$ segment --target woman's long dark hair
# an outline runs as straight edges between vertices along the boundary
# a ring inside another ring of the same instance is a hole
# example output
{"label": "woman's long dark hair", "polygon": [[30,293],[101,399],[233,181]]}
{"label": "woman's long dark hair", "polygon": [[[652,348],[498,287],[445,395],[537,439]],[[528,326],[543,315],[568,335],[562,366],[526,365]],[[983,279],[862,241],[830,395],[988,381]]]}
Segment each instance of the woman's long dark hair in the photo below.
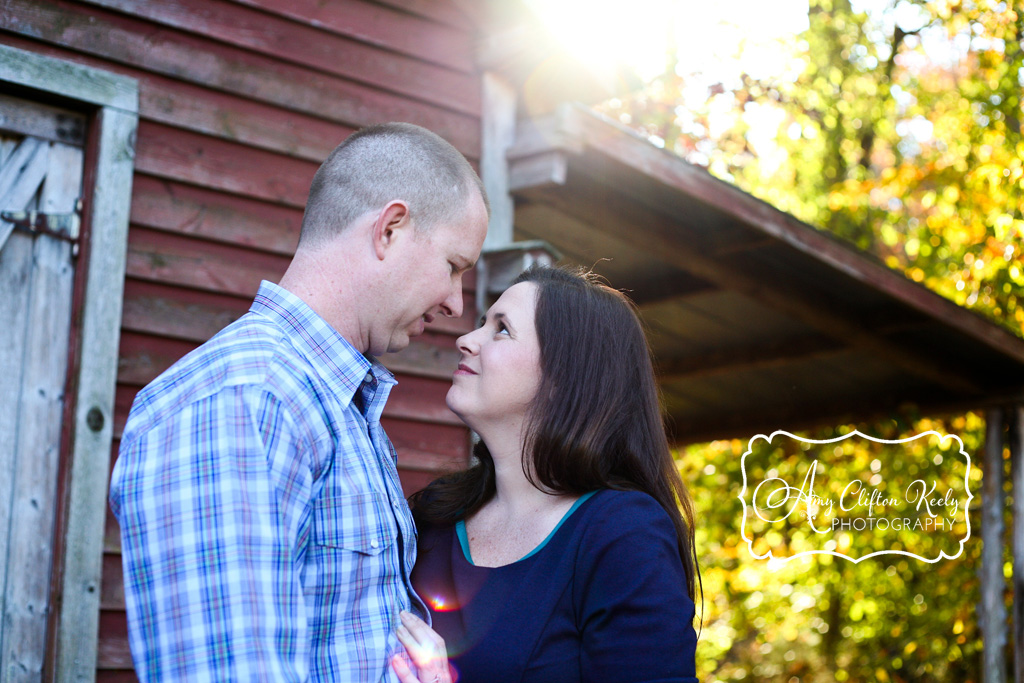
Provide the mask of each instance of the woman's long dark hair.
{"label": "woman's long dark hair", "polygon": [[[532,482],[543,490],[576,495],[603,488],[641,491],[655,498],[674,523],[691,599],[696,600],[696,583],[699,579],[694,539],[694,504],[673,463],[661,415],[658,392],[647,339],[633,303],[621,293],[599,282],[594,274],[579,270],[534,266],[522,273],[513,284],[530,281],[539,287],[535,317],[541,357],[541,383],[527,418],[523,469]],[[494,464],[486,445],[480,441],[473,450],[479,462],[472,467],[437,480],[409,500],[418,523],[449,524],[472,515],[495,494]]]}

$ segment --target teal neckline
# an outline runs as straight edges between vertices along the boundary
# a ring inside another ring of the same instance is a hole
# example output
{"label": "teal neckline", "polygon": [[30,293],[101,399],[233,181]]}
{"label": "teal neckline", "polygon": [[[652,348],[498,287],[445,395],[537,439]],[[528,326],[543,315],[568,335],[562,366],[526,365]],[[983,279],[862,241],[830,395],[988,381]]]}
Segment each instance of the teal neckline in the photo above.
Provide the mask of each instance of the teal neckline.
{"label": "teal neckline", "polygon": [[[529,558],[536,554],[545,547],[563,524],[584,502],[594,495],[598,491],[591,491],[578,498],[553,529],[541,543],[526,555],[517,561],[521,561]],[[455,526],[456,534],[465,558],[469,564],[476,566],[472,559],[464,520],[459,520]]]}

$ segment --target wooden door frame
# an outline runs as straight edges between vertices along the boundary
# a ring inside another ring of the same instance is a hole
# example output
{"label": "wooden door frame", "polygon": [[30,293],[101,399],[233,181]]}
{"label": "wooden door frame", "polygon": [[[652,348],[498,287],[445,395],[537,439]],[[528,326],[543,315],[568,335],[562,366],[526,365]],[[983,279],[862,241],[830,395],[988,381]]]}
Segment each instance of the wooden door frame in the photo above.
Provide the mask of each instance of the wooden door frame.
{"label": "wooden door frame", "polygon": [[23,93],[90,113],[85,153],[81,245],[76,268],[68,383],[61,453],[63,478],[59,486],[48,651],[47,680],[90,681],[95,679],[106,497],[113,431],[113,417],[136,133],[138,122],[138,83],[134,79],[0,44],[0,82]]}

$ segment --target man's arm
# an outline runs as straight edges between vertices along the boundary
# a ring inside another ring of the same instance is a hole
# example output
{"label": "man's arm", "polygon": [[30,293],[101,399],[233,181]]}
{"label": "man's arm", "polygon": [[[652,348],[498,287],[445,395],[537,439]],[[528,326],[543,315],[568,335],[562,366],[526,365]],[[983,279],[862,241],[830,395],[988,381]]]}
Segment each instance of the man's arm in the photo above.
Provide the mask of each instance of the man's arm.
{"label": "man's arm", "polygon": [[299,573],[301,550],[297,541],[308,522],[311,473],[293,422],[278,400],[253,388],[236,387],[192,403],[170,418],[127,433],[113,477],[111,498],[121,526],[123,562],[131,648],[137,673],[141,681],[298,681],[307,679],[310,643]]}

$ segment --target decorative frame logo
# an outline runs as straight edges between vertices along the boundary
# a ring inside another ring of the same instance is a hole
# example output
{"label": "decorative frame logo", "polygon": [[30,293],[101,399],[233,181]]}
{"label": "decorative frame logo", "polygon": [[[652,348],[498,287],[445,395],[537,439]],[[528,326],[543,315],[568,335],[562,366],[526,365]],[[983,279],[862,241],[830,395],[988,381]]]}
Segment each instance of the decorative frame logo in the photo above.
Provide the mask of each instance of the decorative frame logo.
{"label": "decorative frame logo", "polygon": [[[740,462],[744,485],[739,495],[744,510],[740,534],[754,558],[784,563],[801,556],[821,554],[844,558],[855,563],[880,555],[899,554],[930,563],[959,558],[971,533],[969,516],[971,459],[958,435],[928,431],[900,440],[878,439],[855,430],[837,438],[822,440],[806,439],[779,429],[768,436],[759,434],[751,438]],[[818,457],[810,461],[802,478],[796,470],[807,462],[802,452],[814,449],[820,458],[828,444],[836,444],[831,450],[841,457],[854,450],[854,442],[842,443],[857,437],[867,440],[876,451],[897,445],[912,458],[890,458],[889,471],[882,475],[881,455],[872,460],[867,482],[861,476],[848,481],[830,480],[827,466],[820,466]],[[933,558],[898,547],[876,550],[877,545],[905,546],[912,532],[921,532],[938,547]],[[819,540],[822,547],[813,547],[782,557],[773,552],[786,530],[793,533],[792,546],[813,545]],[[854,532],[871,537],[865,544],[871,552],[855,557],[835,549],[849,549],[856,545]],[[777,436],[797,441],[796,456],[779,453],[782,443],[773,443]],[[775,460],[754,463],[763,453],[754,453],[760,439],[760,450],[774,448]],[[953,457],[945,470],[939,469],[945,462],[942,452],[952,454],[953,441],[963,462]],[[789,520],[802,503],[806,528]],[[914,478],[907,486],[894,488],[904,469]],[[941,544],[958,540],[958,552],[949,555]],[[784,515],[772,519],[771,512],[789,506]],[[952,470],[965,466],[962,480]],[[762,474],[748,478],[748,465],[756,465],[750,472]],[[933,458],[927,458],[929,447],[937,450]],[[954,534],[952,538],[937,533],[940,529]],[[888,491],[877,487],[888,480]],[[934,476],[930,481],[925,478],[929,469]],[[759,553],[754,545],[769,548]],[[797,475],[789,481],[784,474]],[[859,509],[868,516],[856,516]],[[797,487],[791,481],[802,481]]]}

